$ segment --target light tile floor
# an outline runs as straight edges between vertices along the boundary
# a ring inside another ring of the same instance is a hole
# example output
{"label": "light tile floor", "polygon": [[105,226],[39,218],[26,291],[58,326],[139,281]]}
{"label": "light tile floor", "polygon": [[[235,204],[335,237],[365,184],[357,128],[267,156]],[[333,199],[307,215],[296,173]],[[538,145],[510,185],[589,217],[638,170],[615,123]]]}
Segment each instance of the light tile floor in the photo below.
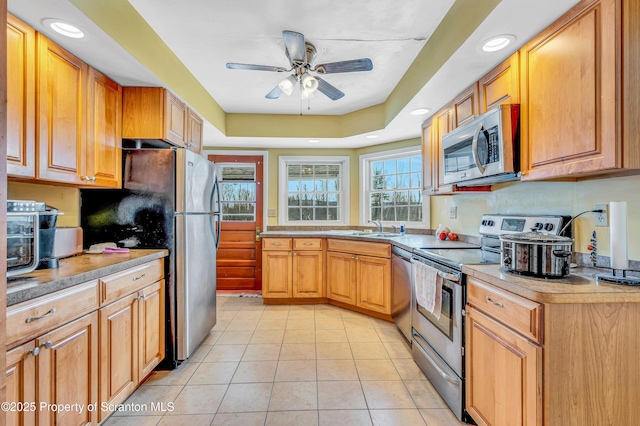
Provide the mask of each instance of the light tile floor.
{"label": "light tile floor", "polygon": [[[261,298],[218,295],[217,324],[189,360],[173,371],[155,371],[127,401],[140,411],[117,412],[106,422],[106,426],[125,425],[145,426],[150,425],[222,425],[263,426],[312,425],[457,426],[461,425],[414,362],[408,345],[394,324],[330,305],[264,306]],[[173,402],[173,411],[151,410],[151,404],[161,402],[167,407]]]}

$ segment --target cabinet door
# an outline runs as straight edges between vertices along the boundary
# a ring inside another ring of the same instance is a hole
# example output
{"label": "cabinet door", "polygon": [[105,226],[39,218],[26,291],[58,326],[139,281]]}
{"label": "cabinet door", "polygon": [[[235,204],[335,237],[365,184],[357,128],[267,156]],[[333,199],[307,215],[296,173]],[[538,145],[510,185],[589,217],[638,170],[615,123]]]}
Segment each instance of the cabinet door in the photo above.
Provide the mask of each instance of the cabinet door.
{"label": "cabinet door", "polygon": [[356,257],[357,267],[357,287],[358,291],[357,298],[357,306],[374,311],[390,314],[390,306],[391,286],[390,282],[391,276],[391,263],[389,259],[378,258],[360,255]]}
{"label": "cabinet door", "polygon": [[422,126],[422,150],[423,184],[423,190],[429,194],[433,193],[434,185],[433,180],[434,172],[434,162],[436,146],[434,146],[433,129],[433,122],[431,119],[424,122]]}
{"label": "cabinet door", "polygon": [[520,102],[519,71],[519,52],[518,51],[479,80],[479,89],[480,113],[486,112],[502,104],[516,104]]}
{"label": "cabinet door", "polygon": [[193,152],[200,153],[202,149],[203,135],[203,122],[202,118],[198,116],[195,112],[189,109],[188,112],[188,127],[187,148]]}
{"label": "cabinet door", "polygon": [[355,255],[345,253],[333,252],[327,252],[327,298],[349,304],[356,305],[356,272]]}
{"label": "cabinet door", "polygon": [[165,91],[165,138],[174,143],[182,146],[186,145],[187,135],[187,106],[174,95],[168,91]]}
{"label": "cabinet door", "polygon": [[89,75],[87,122],[86,161],[85,181],[93,186],[117,188],[121,186],[121,119],[122,87],[91,67]]}
{"label": "cabinet door", "polygon": [[[138,303],[135,294],[113,303],[99,310],[99,352],[100,356],[99,367],[100,371],[99,388],[100,403],[118,404],[124,401],[130,393],[134,391],[138,384],[138,365],[137,361],[138,349]],[[99,410],[99,421],[103,421],[110,413],[106,411]]]}
{"label": "cabinet door", "polygon": [[487,316],[468,306],[466,326],[466,409],[479,425],[533,426],[542,424],[542,348],[530,342]]}
{"label": "cabinet door", "polygon": [[522,80],[521,127],[521,140],[523,155],[524,180],[532,180],[575,176],[608,170],[619,167],[621,158],[616,116],[617,95],[616,8],[617,0],[603,0],[598,2],[592,2],[582,11],[587,2],[582,2],[521,49]]}
{"label": "cabinet door", "polygon": [[323,270],[323,253],[310,251],[298,251],[293,252],[292,279],[292,293],[293,297],[323,297],[323,279],[324,275]]}
{"label": "cabinet door", "polygon": [[[31,352],[35,349],[35,340],[8,351],[6,355],[6,401],[10,403],[36,403],[36,361],[37,357]],[[34,425],[38,406],[35,407],[27,405],[25,409],[21,410],[4,410],[6,414],[6,425],[25,426]]]}
{"label": "cabinet door", "polygon": [[478,84],[476,83],[467,89],[454,99],[453,104],[453,119],[454,129],[469,122],[476,118],[479,114],[478,88]]}
{"label": "cabinet door", "polygon": [[37,35],[38,50],[38,85],[37,108],[38,150],[38,178],[58,182],[77,184],[83,183],[81,178],[84,167],[86,83],[87,65],[40,34]]}
{"label": "cabinet door", "polygon": [[164,359],[165,353],[165,296],[164,292],[165,284],[164,280],[159,281],[144,288],[138,294],[139,329],[138,336],[138,382],[142,382],[151,371]]}
{"label": "cabinet door", "polygon": [[292,251],[263,251],[262,259],[263,271],[262,294],[264,298],[288,298],[292,297]]}
{"label": "cabinet door", "polygon": [[95,312],[52,331],[36,339],[36,343],[41,349],[38,359],[38,402],[53,404],[80,404],[83,408],[79,410],[62,411],[58,412],[46,410],[39,410],[39,424],[58,425],[85,425],[97,423],[97,411],[88,412],[87,405],[98,401],[98,313]]}
{"label": "cabinet door", "polygon": [[444,179],[444,159],[442,154],[441,143],[442,137],[448,133],[453,129],[453,106],[448,106],[439,112],[434,118],[433,143],[434,150],[432,167],[433,177],[433,189],[436,194],[450,193],[454,191],[453,185],[443,185],[442,183]]}
{"label": "cabinet door", "polygon": [[7,172],[8,176],[35,177],[35,74],[35,57],[36,53],[35,42],[35,30],[9,13],[7,19],[7,115],[6,119],[7,129]]}

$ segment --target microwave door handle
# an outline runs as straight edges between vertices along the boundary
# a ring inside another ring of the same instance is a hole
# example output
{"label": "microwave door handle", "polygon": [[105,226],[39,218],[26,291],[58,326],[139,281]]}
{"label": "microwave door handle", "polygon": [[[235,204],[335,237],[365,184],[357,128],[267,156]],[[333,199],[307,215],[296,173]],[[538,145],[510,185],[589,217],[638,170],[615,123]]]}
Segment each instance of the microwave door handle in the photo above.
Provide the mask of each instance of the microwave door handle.
{"label": "microwave door handle", "polygon": [[472,156],[477,168],[481,174],[484,174],[486,168],[480,162],[478,154],[478,141],[480,133],[483,131],[483,124],[479,123],[473,138],[472,143]]}

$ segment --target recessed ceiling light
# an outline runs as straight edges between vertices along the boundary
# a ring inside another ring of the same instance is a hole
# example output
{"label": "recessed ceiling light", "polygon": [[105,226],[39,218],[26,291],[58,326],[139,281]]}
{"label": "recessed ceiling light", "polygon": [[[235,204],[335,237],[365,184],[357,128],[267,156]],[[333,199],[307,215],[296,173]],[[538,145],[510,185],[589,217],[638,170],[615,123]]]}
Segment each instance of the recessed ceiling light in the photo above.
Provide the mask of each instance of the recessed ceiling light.
{"label": "recessed ceiling light", "polygon": [[515,37],[511,35],[500,35],[485,41],[482,46],[482,50],[486,52],[492,52],[500,50],[505,48],[511,43],[515,41]]}
{"label": "recessed ceiling light", "polygon": [[409,112],[409,114],[415,116],[427,114],[430,110],[431,109],[425,108],[419,108]]}
{"label": "recessed ceiling light", "polygon": [[379,135],[375,134],[372,134],[364,136],[369,139],[374,139],[379,137]]}
{"label": "recessed ceiling light", "polygon": [[79,28],[67,22],[56,19],[51,18],[47,18],[42,21],[43,25],[50,28],[56,32],[62,35],[72,38],[83,38],[84,34]]}
{"label": "recessed ceiling light", "polygon": [[317,139],[310,139],[306,142],[311,143],[316,143],[321,142]]}

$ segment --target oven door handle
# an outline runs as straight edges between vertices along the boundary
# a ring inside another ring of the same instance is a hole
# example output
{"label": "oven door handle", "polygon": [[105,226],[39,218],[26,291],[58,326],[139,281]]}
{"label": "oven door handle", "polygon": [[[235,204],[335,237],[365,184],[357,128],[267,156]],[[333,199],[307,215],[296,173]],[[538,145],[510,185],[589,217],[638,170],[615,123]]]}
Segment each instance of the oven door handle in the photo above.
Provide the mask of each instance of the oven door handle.
{"label": "oven door handle", "polygon": [[[441,376],[442,378],[455,385],[458,386],[461,384],[459,379],[451,376],[444,371],[442,369],[425,351],[418,343],[418,348],[431,365],[432,365]],[[418,335],[414,332],[413,334],[414,340],[417,336],[421,340],[426,343],[426,341],[422,337]]]}
{"label": "oven door handle", "polygon": [[442,271],[438,271],[437,274],[437,275],[446,280],[453,281],[451,282],[459,283],[460,279],[458,275],[449,273],[446,273]]}

